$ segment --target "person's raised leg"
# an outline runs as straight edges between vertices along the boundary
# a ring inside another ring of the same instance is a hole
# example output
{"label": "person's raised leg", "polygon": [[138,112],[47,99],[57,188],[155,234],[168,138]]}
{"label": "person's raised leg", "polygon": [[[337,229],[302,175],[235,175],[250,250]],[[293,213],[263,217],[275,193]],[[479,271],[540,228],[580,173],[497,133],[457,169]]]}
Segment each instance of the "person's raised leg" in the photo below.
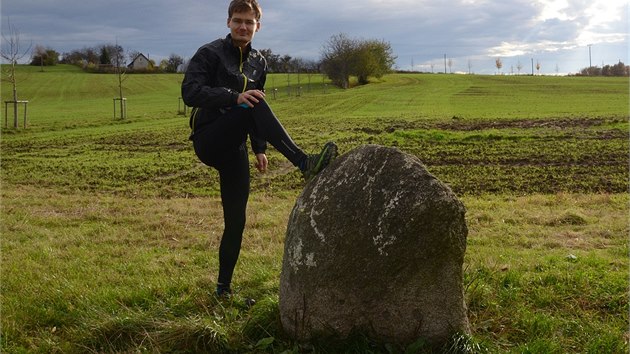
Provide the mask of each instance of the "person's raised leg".
{"label": "person's raised leg", "polygon": [[306,154],[298,147],[271,109],[266,101],[262,100],[251,107],[251,112],[253,119],[253,129],[255,134],[263,138],[276,148],[282,154],[298,168],[300,164],[306,157]]}
{"label": "person's raised leg", "polygon": [[320,153],[308,155],[301,150],[289,135],[284,128],[267,103],[263,100],[251,107],[253,122],[253,129],[255,134],[263,138],[270,143],[291,162],[302,171],[305,178],[310,178],[317,174],[331,162],[337,155],[337,146],[332,141],[325,144]]}

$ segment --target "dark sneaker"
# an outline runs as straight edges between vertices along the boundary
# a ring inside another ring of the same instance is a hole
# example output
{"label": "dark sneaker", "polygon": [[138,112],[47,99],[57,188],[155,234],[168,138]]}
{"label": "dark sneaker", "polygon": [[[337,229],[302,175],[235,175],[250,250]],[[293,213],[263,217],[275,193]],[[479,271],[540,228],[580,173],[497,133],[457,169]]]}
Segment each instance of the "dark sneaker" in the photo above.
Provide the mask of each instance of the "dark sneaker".
{"label": "dark sneaker", "polygon": [[219,298],[230,298],[232,294],[231,287],[230,289],[229,285],[227,286],[220,284],[218,284],[216,290],[215,295]]}
{"label": "dark sneaker", "polygon": [[[231,288],[228,286],[218,285],[215,294],[216,298],[222,301],[229,301],[233,303],[238,298],[233,296]],[[250,308],[256,304],[256,300],[249,298],[243,298],[243,304],[246,308]]]}
{"label": "dark sneaker", "polygon": [[327,142],[324,146],[319,154],[308,155],[305,164],[304,168],[302,169],[303,177],[307,180],[313,177],[323,170],[323,169],[329,165],[331,161],[337,157],[338,153],[336,144],[332,142]]}

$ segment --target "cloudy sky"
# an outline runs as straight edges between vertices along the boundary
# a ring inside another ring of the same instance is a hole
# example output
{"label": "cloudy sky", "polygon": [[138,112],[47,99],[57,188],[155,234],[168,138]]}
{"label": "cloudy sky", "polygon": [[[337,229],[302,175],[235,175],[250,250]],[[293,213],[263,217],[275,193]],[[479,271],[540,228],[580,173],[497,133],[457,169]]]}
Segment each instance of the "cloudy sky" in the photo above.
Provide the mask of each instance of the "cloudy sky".
{"label": "cloudy sky", "polygon": [[[352,38],[385,40],[390,43],[397,58],[396,67],[403,70],[444,71],[444,54],[452,61],[452,71],[487,73],[496,72],[495,59],[501,57],[504,72],[516,71],[520,62],[524,72],[531,72],[532,61],[541,63],[541,72],[549,74],[576,72],[589,65],[615,64],[620,60],[628,65],[628,2],[623,0],[315,0],[259,0],[263,8],[262,28],[254,40],[254,48],[270,48],[275,54],[319,60],[322,48],[332,35],[343,33]],[[3,0],[0,8],[2,32],[6,34],[9,22],[19,31],[21,42],[53,48],[60,53],[117,42],[127,51],[139,51],[158,62],[172,54],[188,58],[204,43],[226,35],[228,31],[226,24],[228,0],[118,0],[100,1],[40,0]]]}

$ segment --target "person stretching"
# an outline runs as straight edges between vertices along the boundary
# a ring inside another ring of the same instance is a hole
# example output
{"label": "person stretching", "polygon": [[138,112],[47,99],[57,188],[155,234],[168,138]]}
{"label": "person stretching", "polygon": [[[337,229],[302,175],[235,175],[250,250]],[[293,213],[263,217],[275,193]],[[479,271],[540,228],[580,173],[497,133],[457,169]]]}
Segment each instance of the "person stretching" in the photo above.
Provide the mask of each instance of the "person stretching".
{"label": "person stretching", "polygon": [[199,48],[189,62],[181,88],[182,97],[185,104],[193,108],[190,119],[191,137],[195,153],[201,162],[216,169],[219,173],[220,191],[224,217],[224,229],[219,250],[219,272],[217,281],[216,296],[229,297],[232,292],[231,287],[233,273],[239,256],[246,219],[246,208],[250,190],[250,180],[249,161],[246,144],[248,135],[255,155],[255,166],[261,173],[268,169],[268,161],[265,153],[268,142],[301,171],[305,179],[310,179],[327,166],[338,154],[336,145],[332,142],[325,143],[320,153],[308,155],[297,146],[266,102],[264,88],[267,72],[267,63],[262,54],[250,46],[254,35],[260,30],[262,10],[256,0],[234,0],[229,4],[227,23],[230,33],[224,38],[218,39]]}

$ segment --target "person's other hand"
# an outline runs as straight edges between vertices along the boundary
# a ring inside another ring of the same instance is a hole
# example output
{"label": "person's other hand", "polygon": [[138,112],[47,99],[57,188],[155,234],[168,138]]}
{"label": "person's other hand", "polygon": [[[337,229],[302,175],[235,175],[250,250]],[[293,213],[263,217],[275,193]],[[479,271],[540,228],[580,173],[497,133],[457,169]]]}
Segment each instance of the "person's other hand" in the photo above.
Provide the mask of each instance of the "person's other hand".
{"label": "person's other hand", "polygon": [[268,160],[265,153],[260,153],[256,155],[256,161],[255,165],[259,172],[263,173],[266,172],[268,165]]}
{"label": "person's other hand", "polygon": [[254,107],[254,104],[260,102],[260,100],[264,100],[265,98],[265,94],[263,91],[259,90],[249,90],[239,94],[237,101],[238,105],[242,104],[246,104],[250,108]]}

